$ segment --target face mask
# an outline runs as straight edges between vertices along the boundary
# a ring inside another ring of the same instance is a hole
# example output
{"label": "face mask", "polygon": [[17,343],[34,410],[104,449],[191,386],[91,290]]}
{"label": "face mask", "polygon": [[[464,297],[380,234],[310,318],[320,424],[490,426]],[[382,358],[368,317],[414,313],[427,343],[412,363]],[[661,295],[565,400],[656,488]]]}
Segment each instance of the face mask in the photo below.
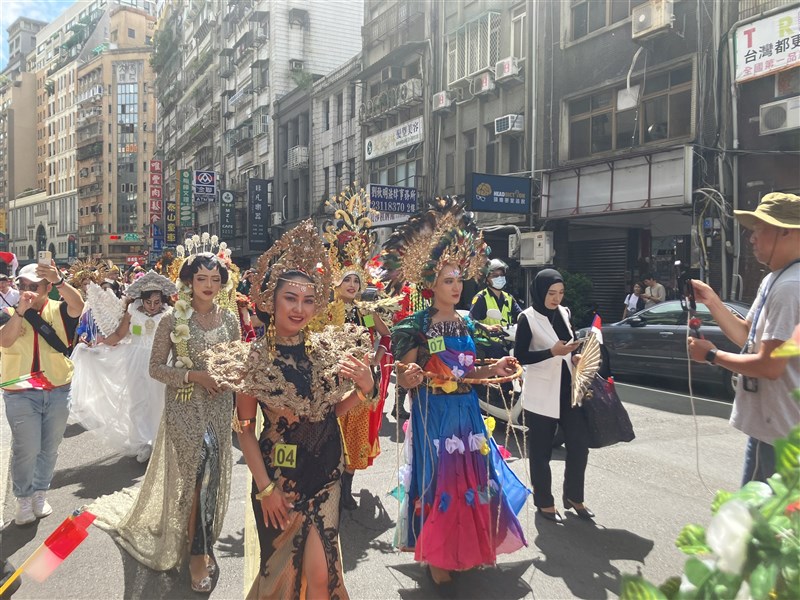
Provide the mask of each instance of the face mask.
{"label": "face mask", "polygon": [[491,280],[492,287],[496,289],[500,290],[504,288],[506,284],[506,278],[503,276],[499,276],[501,277],[496,277],[492,279]]}

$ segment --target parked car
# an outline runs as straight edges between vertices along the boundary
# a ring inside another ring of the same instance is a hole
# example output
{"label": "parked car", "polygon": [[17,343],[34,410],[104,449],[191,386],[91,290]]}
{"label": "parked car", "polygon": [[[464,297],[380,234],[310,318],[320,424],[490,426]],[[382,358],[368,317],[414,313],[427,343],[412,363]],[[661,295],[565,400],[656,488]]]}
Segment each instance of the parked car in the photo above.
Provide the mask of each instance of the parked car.
{"label": "parked car", "polygon": [[[656,376],[686,382],[688,378],[688,359],[686,339],[687,329],[687,313],[683,310],[680,301],[666,301],[613,324],[603,325],[602,330],[604,343],[609,355],[611,370],[614,375],[637,375]],[[701,382],[724,386],[725,394],[732,398],[735,390],[736,375],[718,366],[693,362],[691,370],[693,382]],[[705,305],[697,303],[697,315],[701,321],[700,334],[724,351],[738,352],[739,348],[727,339]],[[750,306],[734,301],[726,301],[725,305],[733,313],[744,318]],[[577,334],[582,337],[586,335],[588,328],[583,328]]]}

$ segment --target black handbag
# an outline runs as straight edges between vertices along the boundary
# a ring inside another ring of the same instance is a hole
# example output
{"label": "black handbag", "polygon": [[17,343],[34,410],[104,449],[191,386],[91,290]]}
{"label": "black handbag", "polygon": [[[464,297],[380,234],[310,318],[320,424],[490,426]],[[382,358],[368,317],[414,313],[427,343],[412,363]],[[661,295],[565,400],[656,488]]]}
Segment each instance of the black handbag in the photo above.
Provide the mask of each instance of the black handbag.
{"label": "black handbag", "polygon": [[583,399],[583,409],[589,434],[589,448],[603,448],[621,442],[629,442],[636,438],[630,418],[615,389],[613,379],[606,380],[597,373]]}

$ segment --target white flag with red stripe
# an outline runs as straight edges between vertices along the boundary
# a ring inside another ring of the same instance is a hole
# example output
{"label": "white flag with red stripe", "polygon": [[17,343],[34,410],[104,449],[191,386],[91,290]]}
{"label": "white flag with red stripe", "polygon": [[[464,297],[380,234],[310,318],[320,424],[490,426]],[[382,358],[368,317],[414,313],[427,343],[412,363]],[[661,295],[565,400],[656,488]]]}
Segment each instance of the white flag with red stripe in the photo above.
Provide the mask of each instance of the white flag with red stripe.
{"label": "white flag with red stripe", "polygon": [[594,318],[591,325],[591,332],[594,333],[600,344],[603,344],[603,340],[601,319],[599,315],[595,314]]}

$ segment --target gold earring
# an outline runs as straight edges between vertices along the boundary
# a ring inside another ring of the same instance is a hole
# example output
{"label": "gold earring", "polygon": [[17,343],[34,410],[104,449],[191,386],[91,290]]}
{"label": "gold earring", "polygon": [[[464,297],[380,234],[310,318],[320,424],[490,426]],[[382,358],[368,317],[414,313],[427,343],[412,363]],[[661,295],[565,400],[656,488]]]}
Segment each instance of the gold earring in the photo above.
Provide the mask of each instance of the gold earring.
{"label": "gold earring", "polygon": [[312,344],[310,334],[311,333],[308,326],[306,326],[303,330],[304,340],[306,352],[310,351],[312,347]]}
{"label": "gold earring", "polygon": [[267,343],[268,359],[271,361],[274,357],[276,353],[275,340],[276,336],[276,332],[274,323],[274,319],[270,318],[270,322],[267,328],[266,333]]}

